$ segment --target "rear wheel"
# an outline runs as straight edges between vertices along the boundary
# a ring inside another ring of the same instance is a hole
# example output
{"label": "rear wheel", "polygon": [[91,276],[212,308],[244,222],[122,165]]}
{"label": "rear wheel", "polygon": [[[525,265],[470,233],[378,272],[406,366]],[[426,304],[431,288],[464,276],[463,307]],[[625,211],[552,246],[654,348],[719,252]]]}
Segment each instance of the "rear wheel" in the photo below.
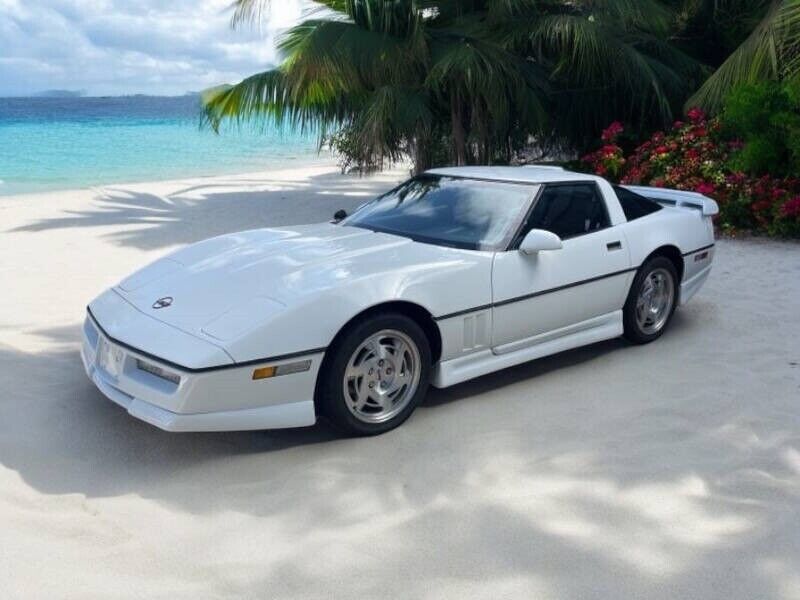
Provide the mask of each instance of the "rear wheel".
{"label": "rear wheel", "polygon": [[356,435],[375,435],[394,429],[407,419],[425,395],[430,378],[431,352],[426,335],[415,321],[401,314],[376,314],[349,329],[331,349],[332,354],[322,373],[318,400],[321,411],[339,427],[348,433]]}
{"label": "rear wheel", "polygon": [[671,319],[677,304],[678,277],[674,264],[665,257],[657,256],[644,264],[636,275],[623,311],[624,331],[625,337],[634,343],[645,344],[653,341],[662,335]]}

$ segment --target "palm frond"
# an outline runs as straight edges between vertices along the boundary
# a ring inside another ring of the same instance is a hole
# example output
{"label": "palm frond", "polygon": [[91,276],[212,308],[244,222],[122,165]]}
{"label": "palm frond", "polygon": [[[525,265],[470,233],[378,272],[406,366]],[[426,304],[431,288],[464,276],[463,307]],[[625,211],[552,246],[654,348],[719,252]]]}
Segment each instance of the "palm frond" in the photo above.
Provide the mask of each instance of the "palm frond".
{"label": "palm frond", "polygon": [[[232,4],[233,12],[231,23],[234,28],[242,25],[263,22],[266,10],[270,7],[272,0],[235,0]],[[322,9],[343,15],[347,15],[347,5],[350,0],[310,0],[311,6],[305,7],[311,12],[316,12]]]}
{"label": "palm frond", "polygon": [[540,3],[536,0],[495,0],[488,2],[487,10],[487,20],[491,23],[496,23],[504,25],[512,21],[518,16],[535,14],[540,11]]}
{"label": "palm frond", "polygon": [[783,3],[780,10],[780,14],[779,18],[782,25],[782,32],[784,48],[784,65],[782,76],[787,79],[794,79],[800,76],[800,0],[791,0]]}
{"label": "palm frond", "polygon": [[800,0],[774,0],[765,16],[744,43],[732,53],[729,57],[687,102],[687,106],[700,106],[711,112],[717,112],[721,107],[725,96],[738,85],[766,80],[775,80],[793,76],[800,68],[800,59],[797,55],[797,50],[800,46]]}
{"label": "palm frond", "polygon": [[615,118],[638,123],[645,127],[666,125],[672,118],[674,109],[688,91],[690,59],[681,54],[676,56],[666,50],[657,36],[644,33],[627,33],[612,24],[589,20],[584,15],[558,14],[535,20],[529,33],[534,59],[548,66],[557,88],[555,101],[559,106],[558,128],[573,139],[580,139],[587,129],[594,132]]}
{"label": "palm frond", "polygon": [[610,19],[626,28],[631,28],[663,35],[668,32],[675,18],[674,13],[666,6],[657,0],[583,0],[577,3],[583,8],[584,13],[599,21]]}
{"label": "palm frond", "polygon": [[274,69],[247,78],[235,85],[218,87],[204,92],[201,97],[204,122],[217,131],[223,120],[230,119],[237,123],[267,121],[273,123],[279,127],[286,126],[303,130],[314,128],[324,131],[347,119],[357,101],[353,96],[343,95],[320,82],[308,85],[301,96],[294,90],[281,69]]}
{"label": "palm frond", "polygon": [[352,123],[353,130],[360,145],[372,158],[371,162],[379,163],[384,156],[393,161],[399,160],[403,149],[412,133],[422,129],[431,130],[433,123],[433,114],[424,93],[395,86],[384,86],[374,91],[367,99],[362,110]]}
{"label": "palm frond", "polygon": [[659,104],[665,104],[660,83],[643,54],[632,41],[646,39],[652,42],[654,38],[635,37],[624,40],[619,30],[580,16],[561,14],[539,19],[531,29],[530,38],[540,57],[555,57],[553,75],[557,78],[562,78],[588,86],[613,86],[623,88],[633,94],[655,93]]}
{"label": "palm frond", "polygon": [[420,25],[422,18],[422,13],[415,5],[414,0],[396,0],[377,2],[370,0],[347,0],[347,12],[357,25],[367,30],[385,33],[391,35],[405,37],[412,34]]}
{"label": "palm frond", "polygon": [[540,132],[547,120],[547,113],[544,107],[548,92],[548,83],[536,66],[496,45],[480,39],[461,36],[455,30],[439,31],[432,41],[432,63],[425,83],[436,96],[445,101],[454,93],[465,100],[471,109],[479,131],[484,137],[506,134],[515,124],[527,131]]}
{"label": "palm frond", "polygon": [[280,118],[285,115],[284,109],[289,95],[289,90],[283,73],[278,69],[256,74],[234,85],[221,86],[207,90],[202,93],[201,98],[204,114],[204,120],[217,132],[221,123],[224,119],[233,119],[237,121],[249,120],[257,116],[263,116],[266,112],[271,112]]}
{"label": "palm frond", "polygon": [[401,38],[364,29],[349,21],[309,19],[289,30],[279,41],[278,48],[286,57],[282,67],[298,89],[316,80],[322,80],[342,92],[375,88],[388,82],[400,83],[413,76],[425,59],[425,48],[421,47],[417,38]]}

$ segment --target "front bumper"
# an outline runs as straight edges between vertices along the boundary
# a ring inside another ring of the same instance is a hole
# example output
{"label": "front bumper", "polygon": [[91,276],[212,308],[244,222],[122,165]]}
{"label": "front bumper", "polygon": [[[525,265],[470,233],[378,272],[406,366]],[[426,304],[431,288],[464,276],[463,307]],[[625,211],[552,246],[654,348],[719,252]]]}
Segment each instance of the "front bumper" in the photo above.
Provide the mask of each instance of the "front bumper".
{"label": "front bumper", "polygon": [[[253,370],[262,365],[230,366],[196,372],[178,369],[172,364],[160,362],[151,355],[117,343],[109,337],[88,314],[84,323],[81,356],[87,375],[104,395],[127,410],[129,414],[164,430],[174,432],[253,430],[310,426],[316,422],[313,398],[316,379],[323,353],[310,354],[301,358],[312,361],[307,371],[259,380],[252,380]],[[167,378],[154,374],[160,370]],[[278,362],[263,365],[268,366],[283,364]]]}

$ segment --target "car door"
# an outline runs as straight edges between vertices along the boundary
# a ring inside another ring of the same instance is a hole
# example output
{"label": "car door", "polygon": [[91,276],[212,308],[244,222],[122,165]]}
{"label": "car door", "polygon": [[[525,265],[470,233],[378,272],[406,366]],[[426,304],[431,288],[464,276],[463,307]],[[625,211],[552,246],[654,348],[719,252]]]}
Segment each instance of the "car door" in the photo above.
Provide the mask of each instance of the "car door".
{"label": "car door", "polygon": [[[629,254],[620,228],[611,224],[605,200],[597,185],[593,181],[563,184],[548,184],[543,188],[517,238],[508,251],[496,253],[493,271],[493,351],[503,353],[519,349],[585,328],[589,330],[595,321],[622,308],[631,275]],[[526,233],[535,228],[553,232],[562,239],[563,249],[526,255],[516,249]]]}

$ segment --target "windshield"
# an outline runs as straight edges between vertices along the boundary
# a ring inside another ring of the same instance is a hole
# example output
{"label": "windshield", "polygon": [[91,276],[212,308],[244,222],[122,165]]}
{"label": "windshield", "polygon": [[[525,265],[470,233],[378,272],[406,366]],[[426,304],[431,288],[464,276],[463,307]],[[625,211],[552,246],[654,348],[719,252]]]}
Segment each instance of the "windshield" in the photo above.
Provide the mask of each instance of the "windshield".
{"label": "windshield", "polygon": [[442,176],[424,175],[408,181],[397,188],[364,205],[342,224],[408,237],[417,241],[473,250],[504,250],[523,218],[531,200],[538,190],[538,186],[455,178]]}

